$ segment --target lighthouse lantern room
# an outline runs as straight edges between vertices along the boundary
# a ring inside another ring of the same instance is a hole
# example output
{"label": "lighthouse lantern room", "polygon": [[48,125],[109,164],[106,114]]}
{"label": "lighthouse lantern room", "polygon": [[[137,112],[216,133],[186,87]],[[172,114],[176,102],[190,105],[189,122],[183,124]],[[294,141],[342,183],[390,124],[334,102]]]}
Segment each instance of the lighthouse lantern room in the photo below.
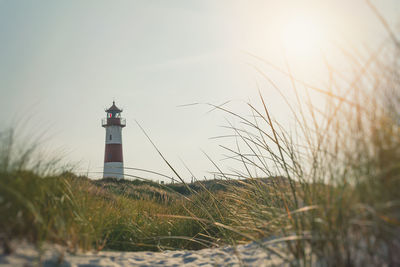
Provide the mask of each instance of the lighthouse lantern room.
{"label": "lighthouse lantern room", "polygon": [[124,177],[123,155],[122,144],[122,128],[126,126],[126,122],[124,118],[121,118],[122,109],[119,109],[115,104],[114,100],[111,107],[105,110],[107,113],[107,117],[102,120],[102,127],[106,128],[105,145],[105,154],[104,161],[103,178],[111,177],[116,178],[123,179]]}

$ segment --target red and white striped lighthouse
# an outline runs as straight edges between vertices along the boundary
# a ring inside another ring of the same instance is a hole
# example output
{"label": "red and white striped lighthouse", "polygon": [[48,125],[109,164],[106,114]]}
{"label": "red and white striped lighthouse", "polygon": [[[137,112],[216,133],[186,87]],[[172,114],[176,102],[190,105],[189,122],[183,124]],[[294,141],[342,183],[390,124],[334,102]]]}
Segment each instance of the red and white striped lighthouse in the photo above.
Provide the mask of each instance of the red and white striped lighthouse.
{"label": "red and white striped lighthouse", "polygon": [[113,105],[105,111],[107,112],[107,118],[102,118],[102,126],[106,129],[105,148],[104,166],[103,173],[103,178],[110,177],[123,179],[124,177],[123,155],[122,144],[122,128],[126,126],[126,122],[124,118],[121,118],[122,109],[120,109],[115,105],[115,101],[113,101]]}

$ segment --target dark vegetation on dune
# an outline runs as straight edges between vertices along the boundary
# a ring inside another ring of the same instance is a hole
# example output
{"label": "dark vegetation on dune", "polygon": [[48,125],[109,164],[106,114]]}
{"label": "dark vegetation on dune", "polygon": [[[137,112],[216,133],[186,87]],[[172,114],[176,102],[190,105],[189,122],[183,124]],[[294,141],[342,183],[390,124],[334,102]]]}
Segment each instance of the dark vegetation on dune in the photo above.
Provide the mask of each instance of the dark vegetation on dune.
{"label": "dark vegetation on dune", "polygon": [[[60,175],[38,175],[31,171],[16,170],[12,172],[0,173],[0,217],[0,236],[3,247],[9,250],[9,241],[17,239],[25,240],[39,245],[45,242],[54,242],[66,246],[71,250],[79,249],[107,249],[135,251],[140,250],[152,250],[185,248],[190,249],[197,249],[209,246],[214,241],[208,237],[217,233],[213,226],[199,223],[195,220],[186,219],[195,214],[200,217],[204,217],[201,210],[195,209],[196,202],[204,200],[205,195],[200,194],[192,199],[186,199],[167,187],[162,188],[156,183],[149,182],[108,179],[98,180],[91,180],[83,176],[79,177],[71,173],[64,173]],[[188,210],[195,210],[194,214]]]}

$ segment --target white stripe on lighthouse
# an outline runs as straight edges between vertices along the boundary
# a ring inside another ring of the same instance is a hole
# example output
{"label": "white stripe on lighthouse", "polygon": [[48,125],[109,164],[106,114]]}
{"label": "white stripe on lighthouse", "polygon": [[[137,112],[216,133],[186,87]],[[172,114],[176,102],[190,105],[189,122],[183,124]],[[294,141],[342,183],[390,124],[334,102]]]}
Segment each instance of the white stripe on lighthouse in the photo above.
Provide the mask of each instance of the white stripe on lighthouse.
{"label": "white stripe on lighthouse", "polygon": [[106,136],[105,143],[108,144],[122,144],[122,127],[118,126],[107,126],[106,129]]}
{"label": "white stripe on lighthouse", "polygon": [[123,163],[124,162],[107,162],[105,163],[104,164],[104,169],[103,178],[111,177],[116,178],[124,178]]}

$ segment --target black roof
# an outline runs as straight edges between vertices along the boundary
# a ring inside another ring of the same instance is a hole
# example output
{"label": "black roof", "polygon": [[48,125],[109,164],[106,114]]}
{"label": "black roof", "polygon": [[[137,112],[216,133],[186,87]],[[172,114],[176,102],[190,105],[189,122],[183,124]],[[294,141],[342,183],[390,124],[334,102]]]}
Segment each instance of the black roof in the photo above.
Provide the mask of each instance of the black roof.
{"label": "black roof", "polygon": [[113,101],[113,103],[111,107],[105,110],[107,112],[115,111],[116,112],[122,112],[122,109],[120,109],[115,105],[115,101]]}

